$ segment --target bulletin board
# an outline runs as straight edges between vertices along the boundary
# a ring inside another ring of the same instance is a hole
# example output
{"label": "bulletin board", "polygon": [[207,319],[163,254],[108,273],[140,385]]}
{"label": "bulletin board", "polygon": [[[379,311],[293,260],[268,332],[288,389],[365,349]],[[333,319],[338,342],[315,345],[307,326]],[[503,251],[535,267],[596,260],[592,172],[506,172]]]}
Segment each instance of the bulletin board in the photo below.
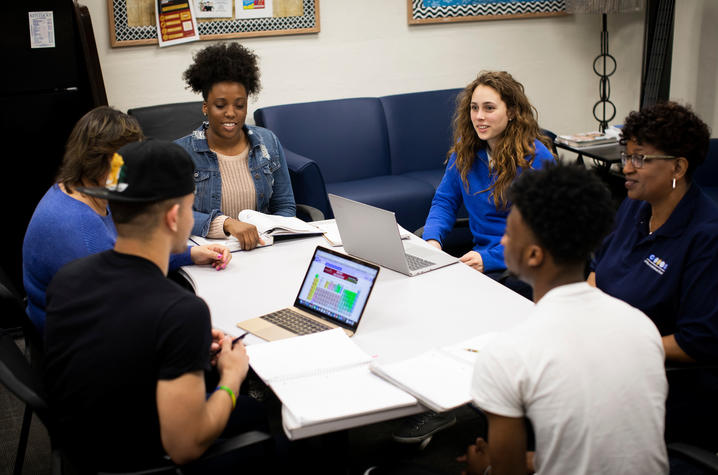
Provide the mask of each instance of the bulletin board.
{"label": "bulletin board", "polygon": [[407,6],[408,24],[415,24],[438,23],[521,18],[529,18],[566,15],[565,0],[407,0]]}
{"label": "bulletin board", "polygon": [[[226,18],[198,19],[198,28],[201,40],[210,40],[265,36],[316,33],[320,31],[319,12],[319,0],[273,0],[273,16],[269,18],[256,18],[248,19]],[[111,47],[117,47],[158,44],[155,14],[155,0],[108,0]]]}

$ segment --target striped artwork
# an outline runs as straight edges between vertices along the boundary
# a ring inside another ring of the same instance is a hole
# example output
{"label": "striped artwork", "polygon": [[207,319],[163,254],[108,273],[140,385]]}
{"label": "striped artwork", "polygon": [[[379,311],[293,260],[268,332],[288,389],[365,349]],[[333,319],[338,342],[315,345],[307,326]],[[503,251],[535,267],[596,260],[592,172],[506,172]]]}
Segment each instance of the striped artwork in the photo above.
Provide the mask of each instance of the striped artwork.
{"label": "striped artwork", "polygon": [[408,0],[408,20],[410,24],[432,23],[513,18],[523,18],[562,15],[566,14],[565,0]]}

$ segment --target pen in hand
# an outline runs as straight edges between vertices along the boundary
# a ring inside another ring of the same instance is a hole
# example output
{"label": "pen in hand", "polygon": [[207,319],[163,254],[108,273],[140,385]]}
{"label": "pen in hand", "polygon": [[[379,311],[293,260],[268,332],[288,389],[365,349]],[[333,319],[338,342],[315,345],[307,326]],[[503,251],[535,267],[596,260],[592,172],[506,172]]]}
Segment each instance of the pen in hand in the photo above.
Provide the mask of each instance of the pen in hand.
{"label": "pen in hand", "polygon": [[[242,335],[233,339],[231,343],[231,347],[233,348],[235,344],[243,339],[250,333],[248,332],[247,332]],[[212,358],[213,357],[217,355],[221,352],[221,345],[220,348],[217,350],[211,353]]]}

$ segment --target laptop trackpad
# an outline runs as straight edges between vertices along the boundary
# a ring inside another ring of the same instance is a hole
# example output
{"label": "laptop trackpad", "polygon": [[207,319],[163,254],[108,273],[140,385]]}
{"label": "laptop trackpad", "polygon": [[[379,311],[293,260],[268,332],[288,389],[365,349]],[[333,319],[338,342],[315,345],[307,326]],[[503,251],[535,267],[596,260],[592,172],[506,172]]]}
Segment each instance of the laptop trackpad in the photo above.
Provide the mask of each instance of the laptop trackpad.
{"label": "laptop trackpad", "polygon": [[237,326],[267,341],[271,341],[293,337],[298,335],[273,324],[272,324],[260,318],[254,318],[237,324]]}
{"label": "laptop trackpad", "polygon": [[441,256],[436,252],[439,250],[429,249],[425,248],[425,247],[408,242],[404,242],[404,248],[406,253],[428,260],[436,260],[437,256]]}

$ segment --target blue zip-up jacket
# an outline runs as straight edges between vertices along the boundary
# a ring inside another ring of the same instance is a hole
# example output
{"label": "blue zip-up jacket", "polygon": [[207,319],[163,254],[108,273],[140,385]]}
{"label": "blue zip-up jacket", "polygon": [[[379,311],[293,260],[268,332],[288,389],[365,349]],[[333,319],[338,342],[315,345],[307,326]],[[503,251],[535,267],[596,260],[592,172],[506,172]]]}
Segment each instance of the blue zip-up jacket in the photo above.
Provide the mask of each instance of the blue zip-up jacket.
{"label": "blue zip-up jacket", "polygon": [[[257,210],[263,213],[285,216],[295,216],[296,208],[288,170],[282,146],[274,133],[267,129],[244,124],[243,128],[248,138],[250,146],[248,161],[249,168],[255,185]],[[222,183],[217,156],[209,147],[206,137],[207,121],[191,134],[174,141],[188,151],[195,165],[195,179],[196,191],[194,205],[194,216],[195,220],[192,235],[207,236],[212,220],[221,214],[221,189]]]}
{"label": "blue zip-up jacket", "polygon": [[[509,209],[497,209],[489,191],[481,192],[488,189],[495,181],[495,175],[490,173],[486,148],[477,152],[477,156],[467,176],[469,187],[465,187],[455,163],[456,155],[451,154],[443,177],[433,199],[431,208],[424,227],[423,239],[427,240],[434,239],[440,243],[453,228],[458,210],[463,202],[468,212],[470,229],[473,237],[473,250],[481,254],[485,272],[501,270],[506,268],[504,261],[504,249],[500,242],[505,229]],[[554,156],[538,139],[534,143],[536,152],[531,167],[535,169],[542,169],[546,164],[555,162]]]}

